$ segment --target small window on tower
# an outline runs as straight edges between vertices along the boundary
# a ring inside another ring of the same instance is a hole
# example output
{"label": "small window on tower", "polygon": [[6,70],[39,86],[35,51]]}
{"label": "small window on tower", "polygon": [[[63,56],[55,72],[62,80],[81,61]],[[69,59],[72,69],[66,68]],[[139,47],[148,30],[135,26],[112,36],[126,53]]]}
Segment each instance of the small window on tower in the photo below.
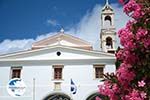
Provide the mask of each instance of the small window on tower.
{"label": "small window on tower", "polygon": [[21,71],[22,67],[12,67],[11,70],[11,78],[21,78]]}
{"label": "small window on tower", "polygon": [[57,80],[61,80],[62,79],[62,75],[63,65],[53,65],[54,71],[54,79]]}

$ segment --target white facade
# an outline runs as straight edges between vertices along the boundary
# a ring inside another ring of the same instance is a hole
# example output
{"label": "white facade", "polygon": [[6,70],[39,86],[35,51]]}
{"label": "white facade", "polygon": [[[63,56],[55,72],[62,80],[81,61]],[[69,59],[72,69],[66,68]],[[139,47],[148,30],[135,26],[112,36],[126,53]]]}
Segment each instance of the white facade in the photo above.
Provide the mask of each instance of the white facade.
{"label": "white facade", "polygon": [[[94,51],[91,45],[85,41],[75,37],[62,33],[65,31],[62,31],[56,35],[40,41],[33,44],[31,50],[14,53],[9,54],[0,56],[0,100],[94,100],[89,98],[90,96],[98,92],[98,85],[103,83],[101,80],[104,78],[96,78],[96,69],[95,65],[99,66],[103,68],[103,73],[112,73],[116,71],[115,64],[115,58],[114,54],[109,53],[102,51]],[[12,67],[16,67],[21,69],[20,78],[25,82],[26,86],[26,90],[23,95],[16,98],[9,95],[7,91],[6,86],[8,82],[12,77]],[[55,79],[55,69],[54,65],[62,65],[62,79]],[[103,33],[108,33],[108,35],[102,34],[102,48],[106,47],[104,39],[108,36],[112,37],[114,42],[115,32],[112,36],[112,30],[106,32],[102,30]],[[71,79],[72,79],[77,89],[76,93],[74,95],[71,91]],[[50,99],[50,98],[58,95],[62,95],[67,97],[70,99]]]}
{"label": "white facade", "polygon": [[[10,78],[11,67],[14,66],[22,66],[21,77],[27,86],[25,94],[22,96],[18,97],[17,100],[33,100],[33,95],[35,98],[35,100],[42,100],[49,95],[53,93],[63,93],[67,95],[73,100],[86,100],[88,96],[98,91],[98,87],[97,86],[102,83],[99,81],[102,79],[96,79],[93,65],[98,64],[105,65],[104,69],[104,73],[110,72],[109,73],[116,71],[115,70],[115,65],[114,67],[115,58],[113,54],[108,54],[103,52],[99,52],[84,50],[67,47],[61,46],[52,46],[54,47],[45,48],[38,50],[24,52],[10,55],[6,56],[1,56],[0,65],[0,74],[1,72],[0,80],[1,86],[0,90],[1,90],[0,100],[16,100],[16,98],[11,97],[7,92],[6,87],[7,84],[11,77]],[[54,80],[53,76],[54,72],[52,65],[56,65],[56,64],[60,65],[64,65],[63,70],[63,76],[62,80]],[[77,87],[77,92],[76,94],[72,94],[70,90],[70,79],[73,79],[74,82]],[[56,81],[61,83],[61,89],[59,90],[55,90],[54,86]],[[57,50],[61,52],[61,55],[59,56],[56,55]],[[35,88],[35,93],[34,90],[34,86]]]}

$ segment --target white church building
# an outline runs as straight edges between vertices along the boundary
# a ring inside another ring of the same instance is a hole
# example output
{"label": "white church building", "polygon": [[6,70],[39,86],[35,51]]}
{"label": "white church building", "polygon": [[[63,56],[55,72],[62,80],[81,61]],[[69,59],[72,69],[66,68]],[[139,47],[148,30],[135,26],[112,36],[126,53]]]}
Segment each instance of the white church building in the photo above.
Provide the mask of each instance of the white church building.
{"label": "white church building", "polygon": [[[77,37],[67,34],[62,30],[57,34],[37,42],[33,43],[32,47],[30,50],[13,53],[2,55],[0,55],[0,100],[95,100],[95,96],[100,96],[98,93],[98,85],[103,83],[102,81],[104,76],[102,75],[105,73],[111,73],[116,70],[115,63],[115,54],[114,56],[115,49],[116,39],[115,41],[116,35],[114,23],[114,12],[111,6],[106,2],[101,12],[101,32],[96,34],[100,34],[100,44],[101,50],[94,50],[91,44]],[[20,96],[16,97],[11,96],[8,92],[7,87],[8,81],[14,78],[19,78],[23,81],[25,85],[25,89],[24,93]]]}

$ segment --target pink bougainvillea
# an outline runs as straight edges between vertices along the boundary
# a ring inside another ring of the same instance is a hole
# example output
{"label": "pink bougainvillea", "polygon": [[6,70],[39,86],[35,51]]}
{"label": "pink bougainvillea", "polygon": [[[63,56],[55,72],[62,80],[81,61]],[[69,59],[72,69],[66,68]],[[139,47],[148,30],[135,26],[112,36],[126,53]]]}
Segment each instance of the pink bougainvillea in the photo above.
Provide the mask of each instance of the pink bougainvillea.
{"label": "pink bougainvillea", "polygon": [[100,100],[102,99],[97,96],[95,99],[96,100]]}
{"label": "pink bougainvillea", "polygon": [[145,86],[145,82],[142,80],[143,81],[139,81],[138,84],[139,87],[144,87]]}
{"label": "pink bougainvillea", "polygon": [[118,35],[120,39],[120,42],[123,47],[118,49],[116,54],[116,67],[117,69],[115,73],[115,74],[108,75],[110,74],[105,75],[105,80],[103,85],[99,85],[99,92],[107,98],[107,100],[149,100],[150,98],[150,0],[119,0],[123,5],[123,9],[126,14],[133,18],[126,25],[126,27],[119,30]]}

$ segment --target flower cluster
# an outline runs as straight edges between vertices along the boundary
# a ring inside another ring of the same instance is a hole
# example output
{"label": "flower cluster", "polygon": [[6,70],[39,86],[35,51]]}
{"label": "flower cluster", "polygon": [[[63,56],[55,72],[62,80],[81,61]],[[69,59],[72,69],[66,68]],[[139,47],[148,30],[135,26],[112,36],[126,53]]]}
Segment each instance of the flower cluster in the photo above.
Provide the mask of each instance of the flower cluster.
{"label": "flower cluster", "polygon": [[124,12],[132,17],[136,19],[141,18],[144,14],[142,10],[142,6],[138,4],[135,0],[129,0],[129,2],[125,5],[124,6]]}
{"label": "flower cluster", "polygon": [[117,68],[115,75],[106,75],[106,77],[103,85],[100,85],[99,88],[100,94],[101,94],[109,98],[109,100],[149,100],[150,98],[150,71],[149,73],[150,67],[150,1],[148,0],[120,0],[120,1],[123,5],[124,12],[129,16],[133,18],[133,19],[129,21],[126,25],[126,27],[119,30],[118,35],[120,39],[120,42],[123,47],[117,51],[116,56],[118,66],[116,66]]}
{"label": "flower cluster", "polygon": [[142,92],[137,90],[133,90],[130,94],[125,96],[125,100],[144,100],[146,97],[146,93],[142,91]]}
{"label": "flower cluster", "polygon": [[121,84],[122,85],[127,88],[129,87],[130,83],[134,78],[135,77],[135,73],[131,70],[130,69],[131,65],[123,63],[119,66],[121,67],[118,69],[116,74],[118,78],[118,80]]}
{"label": "flower cluster", "polygon": [[115,83],[113,84],[108,81],[105,81],[103,85],[99,85],[99,89],[100,89],[102,95],[107,96],[109,96],[110,100],[118,100],[118,96],[115,94],[119,94],[120,93],[119,86],[116,84]]}

